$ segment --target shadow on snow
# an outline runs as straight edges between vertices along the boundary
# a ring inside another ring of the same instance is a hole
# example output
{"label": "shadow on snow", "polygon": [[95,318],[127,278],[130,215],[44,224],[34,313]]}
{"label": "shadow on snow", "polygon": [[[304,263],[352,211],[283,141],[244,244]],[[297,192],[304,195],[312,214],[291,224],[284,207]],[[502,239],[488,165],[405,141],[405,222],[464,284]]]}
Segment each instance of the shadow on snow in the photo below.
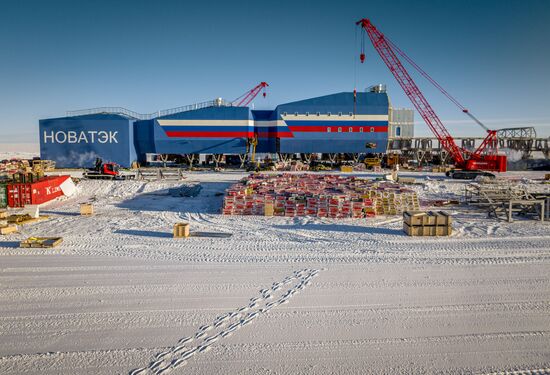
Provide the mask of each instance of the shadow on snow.
{"label": "shadow on snow", "polygon": [[53,214],[63,216],[80,216],[80,213],[78,212],[69,212],[59,211],[45,210],[41,210],[40,213],[47,214]]}
{"label": "shadow on snow", "polygon": [[20,242],[16,241],[0,241],[0,248],[19,248],[20,246]]}
{"label": "shadow on snow", "polygon": [[192,197],[179,196],[173,193],[179,188],[183,187],[187,184],[183,181],[181,185],[175,185],[172,187],[139,194],[131,198],[122,201],[115,206],[135,211],[152,211],[185,212],[216,214],[221,213],[224,192],[233,182],[200,182],[202,188],[197,196]]}
{"label": "shadow on snow", "polygon": [[162,232],[146,230],[121,229],[114,231],[116,232],[114,233],[131,235],[148,237],[167,238],[172,238],[173,234],[170,232]]}
{"label": "shadow on snow", "polygon": [[395,229],[378,227],[360,226],[341,224],[320,224],[308,223],[310,224],[298,225],[275,225],[274,228],[283,229],[293,230],[297,230],[328,231],[340,232],[355,233],[373,234],[394,235],[404,236],[406,234],[400,229]]}
{"label": "shadow on snow", "polygon": [[[164,232],[147,230],[125,229],[119,229],[113,233],[131,235],[148,237],[165,238],[172,238],[173,234],[170,232]],[[232,236],[232,233],[216,232],[208,232],[197,231],[193,232],[190,232],[190,237],[196,237],[219,238],[228,238]]]}

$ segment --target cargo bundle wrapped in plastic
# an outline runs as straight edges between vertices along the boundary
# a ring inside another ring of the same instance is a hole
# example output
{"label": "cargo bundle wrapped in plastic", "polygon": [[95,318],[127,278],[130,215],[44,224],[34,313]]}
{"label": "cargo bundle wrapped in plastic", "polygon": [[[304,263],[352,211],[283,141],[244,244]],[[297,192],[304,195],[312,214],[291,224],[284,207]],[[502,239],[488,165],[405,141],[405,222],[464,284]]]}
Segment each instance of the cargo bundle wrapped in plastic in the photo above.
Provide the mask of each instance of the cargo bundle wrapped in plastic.
{"label": "cargo bundle wrapped in plastic", "polygon": [[258,215],[291,217],[302,216],[310,216],[336,218],[366,218],[378,215],[397,215],[409,210],[415,210],[419,208],[418,197],[414,191],[403,187],[395,183],[380,182],[351,176],[323,175],[308,174],[304,175],[287,174],[271,175],[254,174],[227,189],[223,205],[222,213],[228,215]]}

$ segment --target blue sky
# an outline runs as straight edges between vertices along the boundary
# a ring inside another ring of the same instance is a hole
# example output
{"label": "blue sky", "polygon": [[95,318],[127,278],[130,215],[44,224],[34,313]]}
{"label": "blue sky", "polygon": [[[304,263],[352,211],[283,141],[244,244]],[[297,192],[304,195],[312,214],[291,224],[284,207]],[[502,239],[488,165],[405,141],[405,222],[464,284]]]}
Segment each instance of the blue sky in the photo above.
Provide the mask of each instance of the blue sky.
{"label": "blue sky", "polygon": [[[252,1],[248,2],[208,1],[48,1],[0,0],[0,142],[38,142],[38,118],[62,116],[68,110],[104,106],[119,106],[145,113],[220,97],[234,99],[260,81],[270,82],[268,97],[255,99],[255,108],[271,108],[280,103],[337,92],[364,88],[375,83],[386,83],[394,107],[411,107],[409,101],[369,42],[366,46],[366,64],[358,64],[359,45],[355,40],[355,20],[366,17],[491,128],[535,125],[540,136],[550,136],[550,1],[380,1]],[[413,75],[436,111],[454,135],[482,135],[483,131],[466,117],[418,75]],[[426,135],[430,132],[417,114],[417,134]]]}

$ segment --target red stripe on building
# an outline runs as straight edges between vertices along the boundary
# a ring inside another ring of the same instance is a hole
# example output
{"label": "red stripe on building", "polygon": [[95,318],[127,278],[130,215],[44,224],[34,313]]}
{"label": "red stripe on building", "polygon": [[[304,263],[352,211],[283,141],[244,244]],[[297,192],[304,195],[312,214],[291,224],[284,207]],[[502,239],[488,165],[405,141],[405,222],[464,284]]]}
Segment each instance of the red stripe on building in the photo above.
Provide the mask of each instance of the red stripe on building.
{"label": "red stripe on building", "polygon": [[293,136],[294,135],[290,132],[264,132],[258,131],[258,133],[257,133],[259,138],[292,138]]}
{"label": "red stripe on building", "polygon": [[182,131],[165,131],[168,137],[193,138],[251,138],[254,136],[253,132],[222,132],[216,131],[216,132]]}
{"label": "red stripe on building", "polygon": [[[371,126],[373,127],[365,126],[305,126],[288,126],[291,131],[296,132],[329,132],[328,130],[330,127],[332,133],[338,133],[340,128],[342,133],[354,132],[361,133],[361,128],[363,133],[376,132],[388,132],[388,126]],[[350,132],[350,128],[352,129]]]}

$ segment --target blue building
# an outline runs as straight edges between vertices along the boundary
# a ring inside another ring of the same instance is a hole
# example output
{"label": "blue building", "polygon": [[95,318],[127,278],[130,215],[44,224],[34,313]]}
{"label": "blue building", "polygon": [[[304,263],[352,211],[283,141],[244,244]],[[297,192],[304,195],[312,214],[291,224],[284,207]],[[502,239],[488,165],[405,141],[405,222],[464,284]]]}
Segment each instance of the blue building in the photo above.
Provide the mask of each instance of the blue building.
{"label": "blue building", "polygon": [[134,143],[134,135],[135,119],[120,114],[107,113],[103,114],[94,114],[39,120],[40,148],[41,159],[55,160],[57,166],[63,168],[86,167],[93,166],[94,162],[97,157],[128,167],[138,157]]}
{"label": "blue building", "polygon": [[280,105],[269,114],[264,111],[252,111],[261,152],[275,152],[266,150],[274,150],[272,138],[276,138],[276,152],[285,154],[304,153],[378,153],[386,151],[388,127],[388,98],[386,93],[367,92],[354,94],[349,92],[343,92],[336,94],[328,95]]}
{"label": "blue building", "polygon": [[101,108],[71,113],[66,117],[40,120],[41,158],[55,160],[60,167],[86,167],[92,165],[96,157],[128,167],[134,161],[145,161],[146,154],[197,155],[244,155],[248,153],[251,140],[257,139],[256,153],[299,154],[378,153],[385,152],[388,138],[388,118],[389,102],[386,92],[338,93],[279,105],[273,110],[251,110],[247,107],[236,107],[221,99],[146,115],[139,114],[120,108]]}

